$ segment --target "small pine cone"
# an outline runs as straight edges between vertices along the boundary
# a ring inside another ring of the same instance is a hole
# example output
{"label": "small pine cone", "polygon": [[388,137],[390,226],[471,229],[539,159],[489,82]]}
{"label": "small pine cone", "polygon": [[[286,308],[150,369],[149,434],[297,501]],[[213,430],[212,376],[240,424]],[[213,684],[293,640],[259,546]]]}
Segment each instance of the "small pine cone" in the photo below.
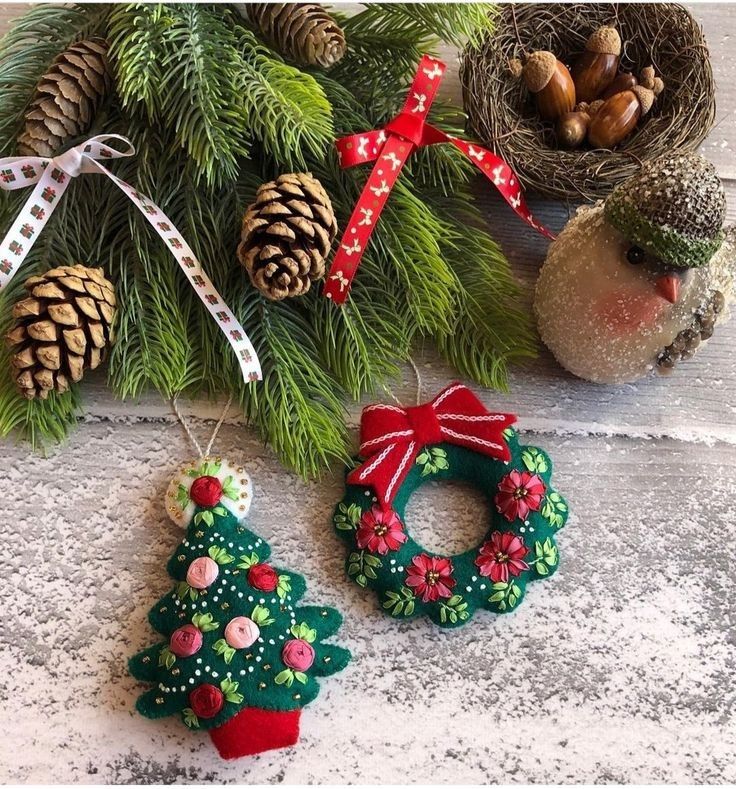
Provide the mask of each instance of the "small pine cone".
{"label": "small pine cone", "polygon": [[95,369],[104,358],[106,349],[113,340],[113,325],[116,301],[113,285],[106,279],[101,268],[90,268],[80,265],[57,267],[40,276],[32,276],[24,283],[29,295],[16,303],[13,308],[14,327],[6,336],[8,344],[13,350],[12,360],[13,376],[20,391],[28,399],[46,399],[52,390],[62,393],[68,390],[70,383],[80,381],[86,368]]}
{"label": "small pine cone", "polygon": [[283,174],[274,181],[261,185],[257,192],[255,202],[248,208],[243,220],[241,242],[238,248],[238,257],[248,272],[252,283],[266,296],[273,300],[302,295],[308,291],[312,282],[321,279],[325,273],[325,263],[337,231],[337,224],[329,197],[319,182],[310,173]]}
{"label": "small pine cone", "polygon": [[85,134],[91,128],[102,102],[111,89],[112,79],[107,58],[108,44],[102,39],[96,38],[75,43],[56,57],[49,70],[39,82],[26,115],[25,124],[17,142],[18,155],[53,157],[67,141]]}
{"label": "small pine cone", "polygon": [[243,3],[245,15],[261,34],[277,51],[298,64],[306,66],[316,65],[329,69],[342,58],[346,50],[345,37],[343,31],[321,5],[296,3]]}

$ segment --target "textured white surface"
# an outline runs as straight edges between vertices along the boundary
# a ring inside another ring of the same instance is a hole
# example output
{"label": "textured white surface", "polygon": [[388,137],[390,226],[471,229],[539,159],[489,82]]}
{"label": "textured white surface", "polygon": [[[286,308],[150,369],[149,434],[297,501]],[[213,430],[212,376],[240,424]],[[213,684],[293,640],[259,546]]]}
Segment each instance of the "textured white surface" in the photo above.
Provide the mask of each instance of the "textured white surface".
{"label": "textured white surface", "polygon": [[[441,632],[424,620],[396,624],[376,609],[375,599],[343,578],[344,548],[331,529],[330,514],[341,493],[340,474],[307,485],[286,472],[254,436],[239,425],[225,426],[218,450],[246,465],[255,483],[255,499],[249,522],[271,544],[275,559],[306,574],[309,602],[336,605],[347,617],[338,641],[354,650],[354,661],[345,672],[323,681],[321,695],[304,712],[301,746],[230,764],[220,762],[206,736],[187,731],[177,720],[151,722],[139,717],[132,706],[142,687],[126,674],[126,659],[155,638],[146,620],[148,608],[170,587],[164,566],[182,533],[166,516],[161,497],[175,469],[193,454],[165,405],[152,395],[139,404],[114,402],[94,381],[87,389],[89,417],[67,445],[45,458],[30,456],[26,447],[4,443],[0,497],[6,509],[0,589],[5,627],[0,635],[0,714],[5,724],[0,742],[0,780],[20,782],[646,782],[736,782],[735,660],[736,466],[736,321],[718,331],[705,349],[668,381],[654,378],[628,387],[598,387],[570,378],[545,354],[527,369],[513,373],[510,396],[484,394],[488,406],[518,411],[524,440],[548,448],[556,464],[555,484],[571,503],[571,521],[560,534],[561,572],[533,588],[518,612],[503,618],[481,615],[461,631]],[[694,9],[706,28],[719,85],[719,124],[704,147],[724,178],[736,179],[736,67],[732,52],[735,6],[706,4]],[[419,496],[411,511],[420,540],[457,550],[477,541],[482,515],[477,498],[438,489]],[[547,244],[520,229],[496,198],[487,198],[489,221],[521,278],[532,283]],[[449,370],[429,355],[422,368],[427,393],[446,382]],[[535,211],[558,230],[564,222],[566,208],[534,200]],[[212,419],[218,408],[196,403],[194,413]],[[728,181],[731,222],[736,218],[736,188]],[[0,6],[0,23],[23,9]]]}

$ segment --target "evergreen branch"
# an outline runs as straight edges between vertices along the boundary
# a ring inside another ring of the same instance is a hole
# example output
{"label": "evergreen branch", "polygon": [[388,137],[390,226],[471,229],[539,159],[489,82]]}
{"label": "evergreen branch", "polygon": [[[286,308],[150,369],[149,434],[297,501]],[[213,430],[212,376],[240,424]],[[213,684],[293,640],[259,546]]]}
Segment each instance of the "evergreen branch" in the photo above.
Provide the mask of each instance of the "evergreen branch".
{"label": "evergreen branch", "polygon": [[259,43],[252,32],[242,27],[235,27],[239,49],[243,61],[237,84],[250,134],[261,142],[265,152],[291,170],[304,165],[306,154],[321,160],[334,140],[331,106],[318,82],[310,75],[285,63]]}

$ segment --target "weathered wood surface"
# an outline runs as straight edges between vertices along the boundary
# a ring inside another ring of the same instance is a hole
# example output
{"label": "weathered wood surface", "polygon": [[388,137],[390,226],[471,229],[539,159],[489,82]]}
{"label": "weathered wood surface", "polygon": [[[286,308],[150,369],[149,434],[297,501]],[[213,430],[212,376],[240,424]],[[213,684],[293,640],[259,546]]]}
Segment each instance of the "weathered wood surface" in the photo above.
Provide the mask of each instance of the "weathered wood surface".
{"label": "weathered wood surface", "polygon": [[[344,673],[323,682],[320,698],[303,712],[303,742],[298,748],[228,765],[218,760],[206,737],[187,732],[178,721],[150,722],[137,717],[132,705],[140,686],[126,674],[126,658],[153,638],[145,612],[170,583],[163,568],[180,535],[165,517],[161,497],[174,466],[192,454],[166,405],[153,394],[134,404],[113,401],[99,379],[88,388],[88,416],[70,442],[46,458],[31,457],[25,447],[5,443],[0,495],[6,506],[5,571],[0,582],[6,628],[0,639],[0,710],[6,723],[0,747],[0,780],[23,782],[694,782],[736,782],[736,728],[734,718],[734,563],[736,559],[736,363],[730,350],[736,339],[736,321],[719,329],[706,348],[667,381],[655,378],[626,387],[597,387],[568,377],[547,354],[512,377],[510,395],[482,394],[489,405],[516,409],[528,441],[548,447],[556,463],[556,485],[569,499],[573,515],[560,537],[562,568],[555,577],[532,587],[525,603],[510,617],[483,616],[463,630],[445,634],[423,621],[395,625],[379,612],[373,598],[342,578],[343,547],[332,533],[328,517],[340,493],[339,473],[308,485],[288,474],[234,415],[223,430],[221,452],[246,463],[258,486],[251,525],[271,542],[275,558],[307,575],[310,601],[337,605],[347,616],[341,639],[353,650],[356,659]],[[706,30],[718,85],[718,124],[703,147],[727,183],[730,219],[736,222],[736,66],[732,55],[736,6],[701,4],[692,8]],[[429,548],[459,550],[479,539],[484,509],[476,494],[423,490],[411,510],[416,534]],[[545,242],[522,229],[495,196],[480,196],[494,233],[523,281],[532,283],[545,252]],[[446,382],[452,372],[429,350],[420,365],[427,394]],[[533,199],[534,210],[555,230],[563,226],[567,207]],[[184,404],[187,413],[210,421],[219,409],[210,403]],[[0,33],[24,5],[0,5]],[[396,392],[413,398],[411,373]],[[445,90],[457,97],[456,68]],[[357,425],[358,407],[351,408],[348,421]]]}

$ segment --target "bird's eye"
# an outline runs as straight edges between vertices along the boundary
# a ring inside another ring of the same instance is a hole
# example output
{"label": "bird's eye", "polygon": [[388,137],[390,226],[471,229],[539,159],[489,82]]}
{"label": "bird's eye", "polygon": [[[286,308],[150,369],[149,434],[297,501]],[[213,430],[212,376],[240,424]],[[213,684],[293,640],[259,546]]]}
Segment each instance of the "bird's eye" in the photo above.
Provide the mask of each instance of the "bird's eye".
{"label": "bird's eye", "polygon": [[641,264],[645,259],[645,253],[643,249],[637,246],[631,246],[628,250],[626,254],[627,259],[630,264],[636,265]]}

